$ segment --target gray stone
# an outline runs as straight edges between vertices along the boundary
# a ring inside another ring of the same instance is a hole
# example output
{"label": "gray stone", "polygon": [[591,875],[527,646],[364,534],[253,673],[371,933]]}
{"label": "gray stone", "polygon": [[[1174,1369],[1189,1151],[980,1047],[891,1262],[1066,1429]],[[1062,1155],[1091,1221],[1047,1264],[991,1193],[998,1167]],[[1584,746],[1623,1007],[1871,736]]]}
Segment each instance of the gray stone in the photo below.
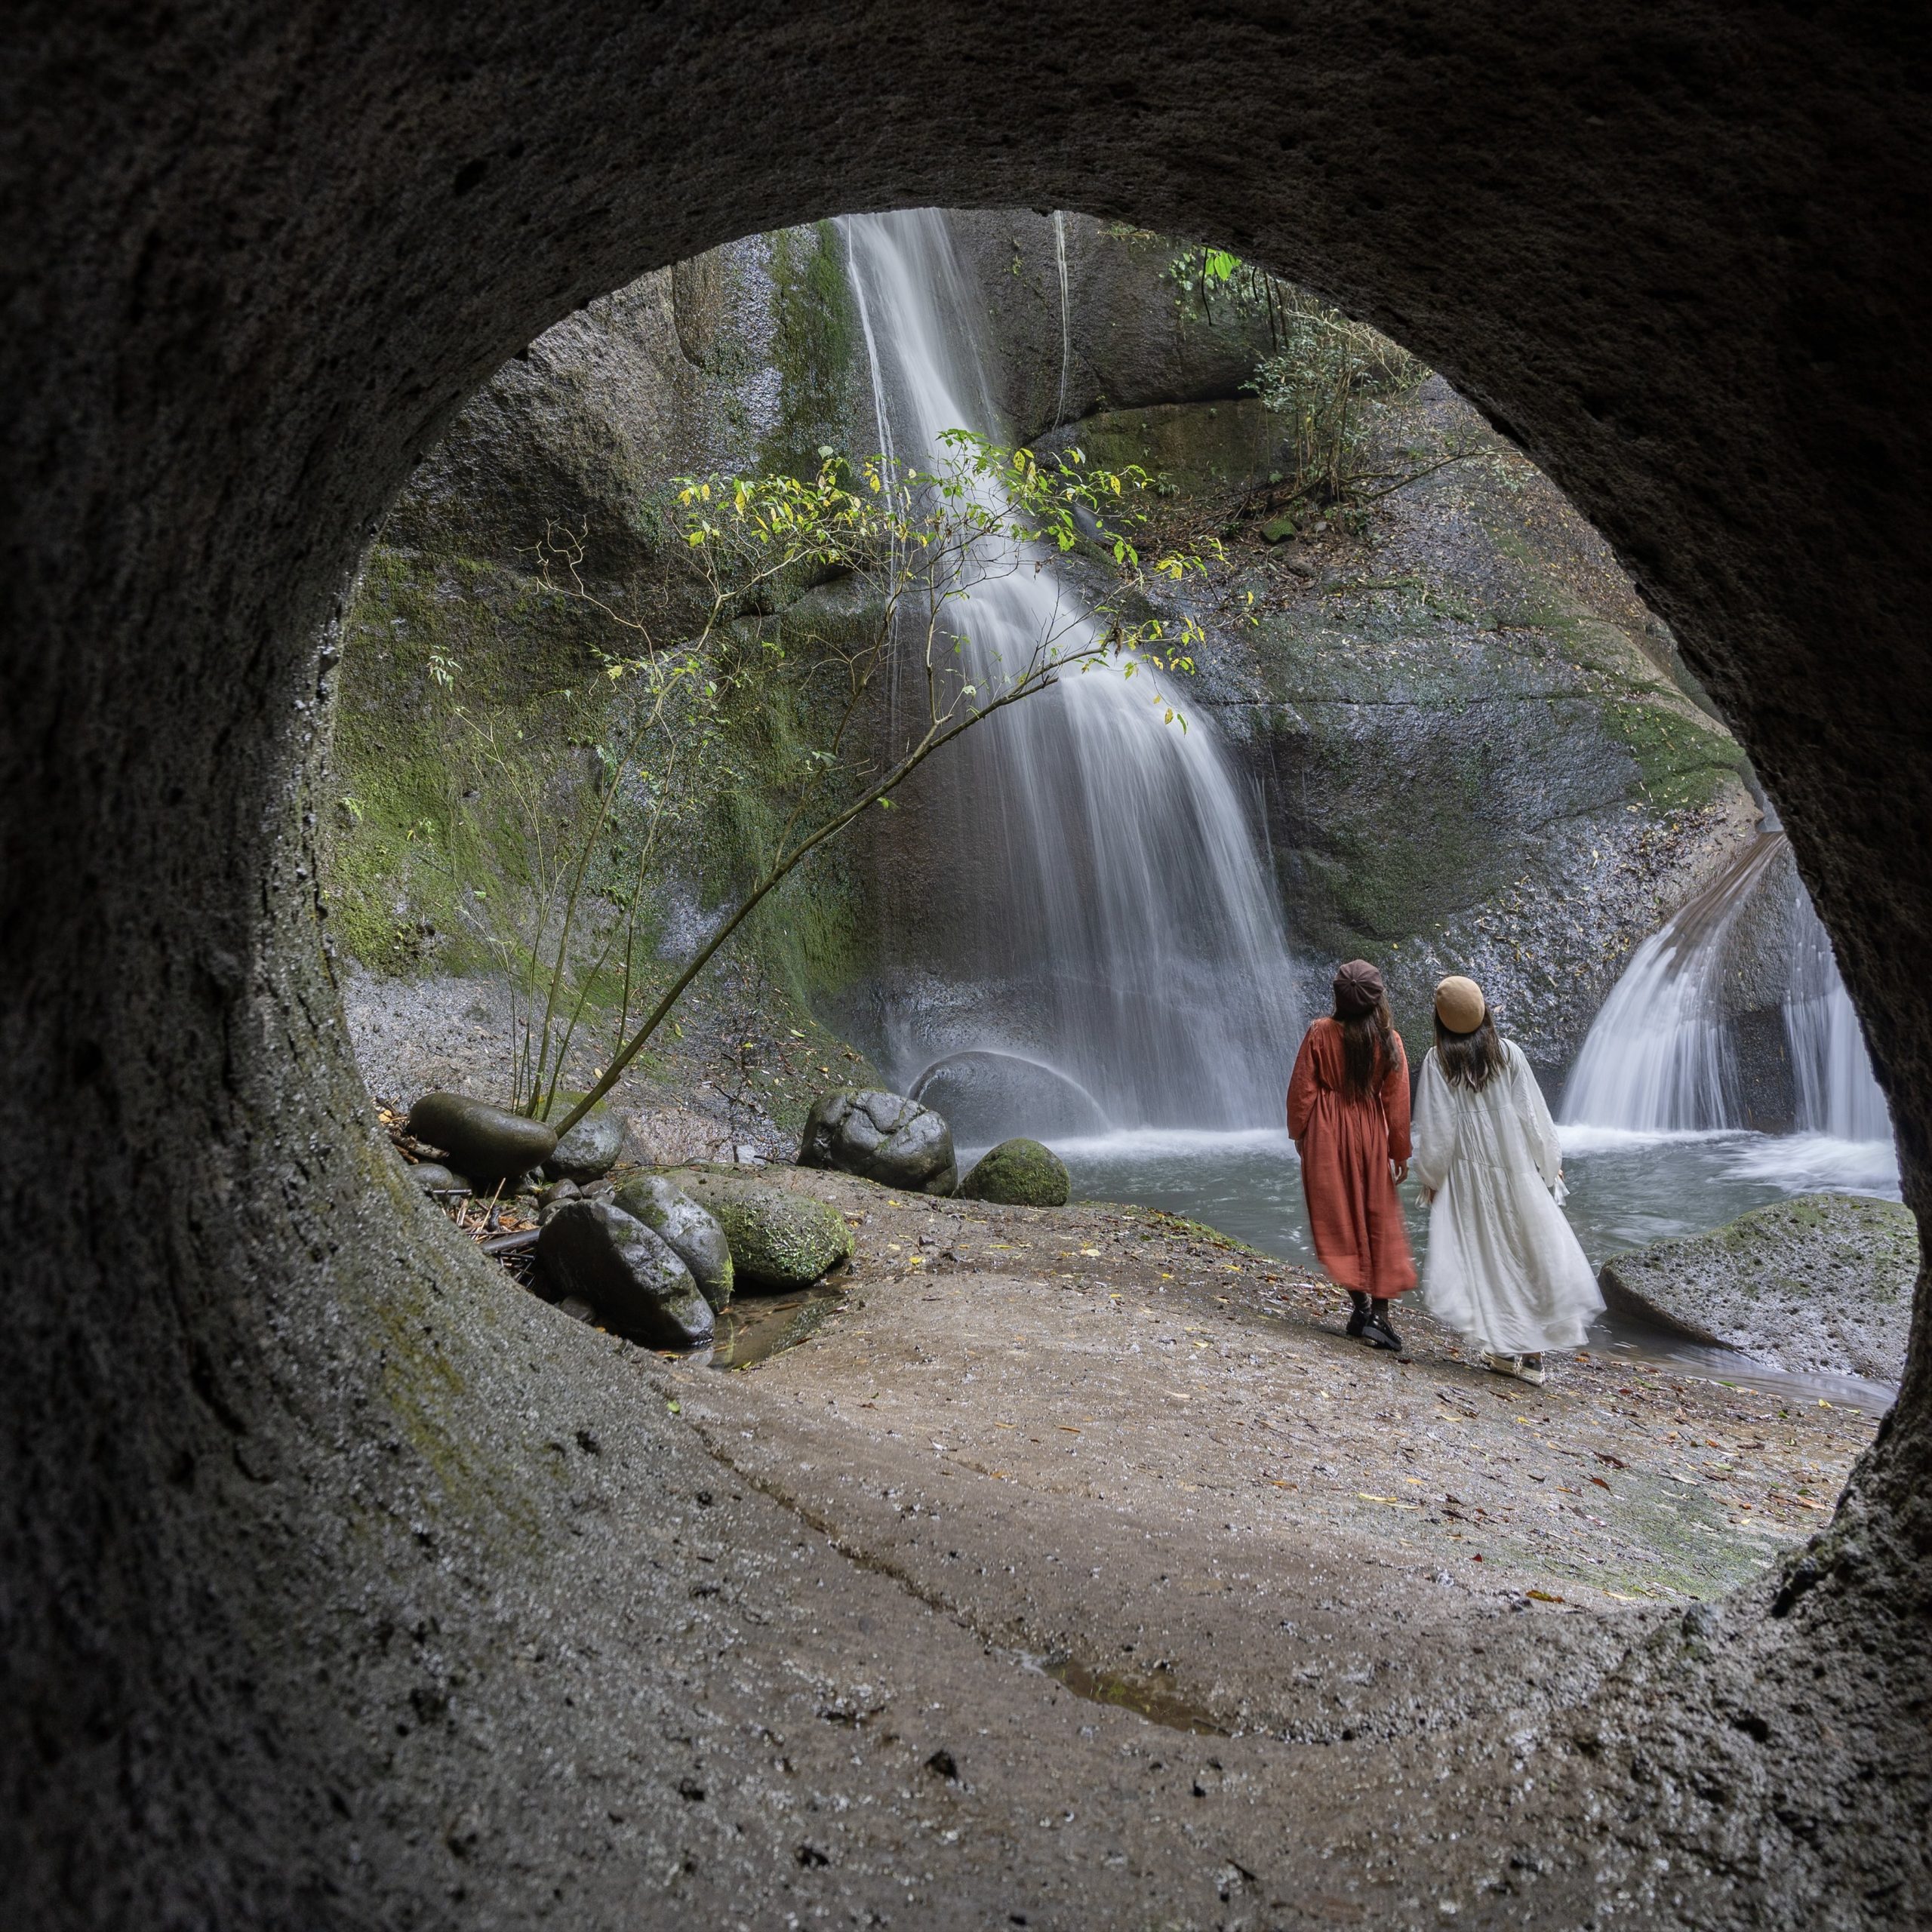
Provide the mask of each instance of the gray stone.
{"label": "gray stone", "polygon": [[470,1191],[469,1181],[441,1164],[426,1161],[412,1164],[408,1171],[413,1183],[427,1194],[451,1192],[467,1193]]}
{"label": "gray stone", "polygon": [[727,1238],[717,1219],[683,1190],[660,1174],[647,1174],[629,1180],[616,1192],[615,1204],[656,1232],[683,1260],[713,1309],[722,1309],[731,1300],[734,1284],[734,1263]]}
{"label": "gray stone", "polygon": [[415,1139],[448,1153],[461,1169],[479,1181],[490,1182],[518,1176],[549,1157],[556,1146],[556,1136],[546,1125],[489,1103],[451,1092],[438,1091],[424,1095],[411,1107],[408,1130]]}
{"label": "gray stone", "polygon": [[958,1181],[951,1131],[944,1118],[900,1094],[848,1088],[825,1095],[815,1103],[808,1118],[797,1160],[800,1166],[851,1173],[892,1187],[942,1196],[952,1194]]}
{"label": "gray stone", "polygon": [[851,1229],[838,1210],[801,1193],[707,1170],[673,1170],[669,1178],[715,1217],[724,1233],[734,1266],[734,1281],[739,1291],[780,1291],[809,1285],[851,1254],[854,1243]]}
{"label": "gray stone", "polygon": [[1848,1375],[1895,1383],[1903,1373],[1919,1255],[1914,1217],[1900,1204],[1866,1197],[1817,1193],[1756,1209],[1709,1233],[1654,1244],[1606,1262],[1599,1278],[1610,1310],[1626,1318],[1651,1321],[1699,1341],[1729,1347],[1761,1362],[1795,1372]]}
{"label": "gray stone", "polygon": [[1023,1137],[1015,1137],[999,1143],[980,1159],[958,1190],[962,1197],[1003,1204],[1055,1207],[1066,1204],[1071,1195],[1070,1175],[1064,1164],[1041,1143]]}
{"label": "gray stone", "polygon": [[[621,1155],[624,1131],[623,1124],[605,1103],[600,1103],[559,1138],[552,1154],[542,1163],[544,1174],[552,1180],[568,1180],[580,1183],[592,1182],[608,1173]],[[560,1120],[582,1098],[579,1094],[559,1094],[552,1111]]]}
{"label": "gray stone", "polygon": [[689,1348],[708,1344],[713,1334],[712,1311],[682,1260],[660,1237],[637,1220],[610,1204],[579,1200],[567,1202],[546,1220],[537,1244],[537,1262],[547,1286],[559,1302],[576,1297],[589,1303],[611,1327],[632,1339],[656,1347]]}

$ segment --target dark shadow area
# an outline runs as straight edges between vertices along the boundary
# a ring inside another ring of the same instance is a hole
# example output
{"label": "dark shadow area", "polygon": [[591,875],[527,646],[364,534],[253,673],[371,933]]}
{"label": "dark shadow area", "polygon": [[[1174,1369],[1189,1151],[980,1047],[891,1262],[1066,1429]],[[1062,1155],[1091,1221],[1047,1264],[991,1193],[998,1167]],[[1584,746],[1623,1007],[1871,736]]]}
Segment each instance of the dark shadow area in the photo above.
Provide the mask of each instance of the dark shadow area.
{"label": "dark shadow area", "polygon": [[[1899,1406],[1805,1555],[1721,1604],[1620,1626],[1582,1617],[1415,1666],[1444,1725],[1410,1718],[1292,1761],[1235,1739],[1168,1789],[1143,1785],[1089,1699],[1041,1709],[915,1567],[849,1564],[686,1411],[715,1398],[521,1295],[439,1227],[378,1134],[348,1051],[316,876],[315,794],[344,589],[378,517],[466,396],[546,327],[601,292],[725,239],[855,207],[1054,205],[1219,238],[1413,346],[1545,468],[1613,545],[1780,802],[1798,869],[1833,937],[1896,1120],[1906,1204],[1932,1213],[1932,811],[1924,27],[1916,17],[1777,11],[1229,6],[1180,22],[1169,7],[617,6],[570,8],[16,8],[5,31],[5,615],[12,647],[0,767],[7,1309],[0,1335],[8,1464],[0,1553],[0,1861],[15,1919],[33,1926],[761,1923],[811,1907],[900,1924],[1094,1923],[1097,1915],[1398,1922],[1411,1897],[1461,1896],[1461,1923],[1906,1925],[1932,1910],[1925,1841],[1932,1342],[1924,1282]],[[1343,1890],[1334,1849],[1426,1872],[1386,1894]]]}

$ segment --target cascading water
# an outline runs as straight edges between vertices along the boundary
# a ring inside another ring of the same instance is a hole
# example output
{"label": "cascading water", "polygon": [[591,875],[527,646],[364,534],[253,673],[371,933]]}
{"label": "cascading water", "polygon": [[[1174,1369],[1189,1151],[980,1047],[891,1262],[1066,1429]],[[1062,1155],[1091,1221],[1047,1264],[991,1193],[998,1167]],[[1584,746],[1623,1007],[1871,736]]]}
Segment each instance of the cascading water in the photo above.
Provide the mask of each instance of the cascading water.
{"label": "cascading water", "polygon": [[1889,1141],[1892,1131],[1887,1103],[1873,1073],[1861,1026],[1837,966],[1829,936],[1806,897],[1798,906],[1793,971],[1783,1013],[1796,1088],[1796,1124],[1800,1131],[1854,1142]]}
{"label": "cascading water", "polygon": [[[1739,921],[1787,850],[1783,832],[1770,831],[1755,840],[1723,875],[1639,946],[1592,1027],[1566,1089],[1561,1115],[1564,1124],[1643,1134],[1720,1131],[1746,1128],[1734,1026],[1724,998],[1728,944]],[[1793,1089],[1792,1124],[1798,1131],[1852,1142],[1889,1141],[1891,1130],[1884,1098],[1872,1075],[1861,1030],[1823,928],[1801,886],[1788,907],[1791,967],[1781,1008]]]}
{"label": "cascading water", "polygon": [[[1185,732],[1146,701],[1146,683],[1106,669],[1073,677],[974,731],[935,768],[924,798],[940,792],[955,834],[948,877],[944,982],[894,1001],[887,1016],[889,1056],[899,1076],[940,1079],[964,1138],[1047,1130],[1092,1131],[1096,1107],[1109,1127],[1247,1128],[1278,1122],[1287,1072],[1298,1037],[1291,968],[1273,893],[1226,757],[1208,719],[1194,712]],[[926,211],[848,218],[843,226],[872,372],[881,448],[930,465],[948,428],[998,433],[984,357],[979,299],[961,269],[945,214]],[[1026,660],[1041,638],[1065,627],[1069,591],[1055,566],[1041,559],[977,583],[960,614],[969,674],[978,681]],[[1054,1118],[1055,1096],[1078,1096],[1071,1112]]]}

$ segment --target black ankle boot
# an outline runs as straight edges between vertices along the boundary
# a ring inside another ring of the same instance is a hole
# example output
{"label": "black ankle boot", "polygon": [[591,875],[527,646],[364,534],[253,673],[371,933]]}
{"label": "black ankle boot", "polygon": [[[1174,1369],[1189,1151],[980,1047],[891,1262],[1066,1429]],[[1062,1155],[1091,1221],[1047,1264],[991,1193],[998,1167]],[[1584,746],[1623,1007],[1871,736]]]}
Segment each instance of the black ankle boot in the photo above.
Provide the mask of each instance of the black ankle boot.
{"label": "black ankle boot", "polygon": [[1364,1291],[1349,1291],[1352,1312],[1347,1324],[1346,1333],[1352,1337],[1359,1338],[1362,1336],[1371,1315],[1373,1304],[1370,1296]]}
{"label": "black ankle boot", "polygon": [[1371,1309],[1361,1333],[1376,1348],[1399,1352],[1403,1345],[1388,1316],[1388,1302],[1378,1299],[1373,1300]]}

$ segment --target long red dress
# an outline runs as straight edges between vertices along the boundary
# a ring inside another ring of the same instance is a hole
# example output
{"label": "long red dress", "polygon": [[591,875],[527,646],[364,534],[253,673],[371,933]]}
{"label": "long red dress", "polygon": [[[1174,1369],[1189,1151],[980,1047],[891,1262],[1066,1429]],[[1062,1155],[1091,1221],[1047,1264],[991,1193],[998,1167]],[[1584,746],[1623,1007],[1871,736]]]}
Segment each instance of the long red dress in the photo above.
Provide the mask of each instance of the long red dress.
{"label": "long red dress", "polygon": [[1345,1289],[1364,1291],[1377,1299],[1394,1298],[1415,1286],[1417,1277],[1389,1164],[1410,1158],[1410,1091],[1407,1064],[1399,1035],[1392,1035],[1395,1056],[1377,1094],[1365,1100],[1345,1097],[1343,1028],[1338,1020],[1325,1016],[1311,1024],[1298,1053],[1287,1097],[1287,1125],[1301,1158],[1302,1175],[1315,1250],[1325,1270]]}

